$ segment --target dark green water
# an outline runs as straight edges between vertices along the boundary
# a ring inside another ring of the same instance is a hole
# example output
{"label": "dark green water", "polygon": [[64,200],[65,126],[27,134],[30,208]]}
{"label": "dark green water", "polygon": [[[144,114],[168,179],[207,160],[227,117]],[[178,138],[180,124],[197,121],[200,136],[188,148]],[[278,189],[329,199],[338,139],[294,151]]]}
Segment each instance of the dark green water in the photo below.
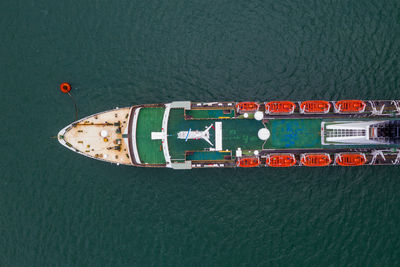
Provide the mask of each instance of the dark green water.
{"label": "dark green water", "polygon": [[73,85],[81,117],[118,106],[179,100],[209,101],[220,100],[386,99],[400,99],[400,4],[399,0],[315,1],[286,0],[276,1],[128,1],[62,1],[2,0],[0,4],[1,153],[0,172],[0,266],[210,266],[303,265],[394,266],[400,264],[400,167],[328,168],[313,169],[197,170],[191,172],[116,166],[85,158],[66,149],[50,138],[75,118],[71,99],[59,92],[59,82],[70,81]]}

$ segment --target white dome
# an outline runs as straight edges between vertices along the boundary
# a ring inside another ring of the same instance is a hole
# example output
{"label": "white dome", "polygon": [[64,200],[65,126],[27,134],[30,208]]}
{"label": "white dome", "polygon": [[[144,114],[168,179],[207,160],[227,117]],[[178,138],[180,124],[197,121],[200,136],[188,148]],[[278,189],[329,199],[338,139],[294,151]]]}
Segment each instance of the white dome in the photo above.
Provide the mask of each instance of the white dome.
{"label": "white dome", "polygon": [[263,118],[263,112],[262,111],[258,111],[254,114],[254,118],[258,121],[261,121]]}
{"label": "white dome", "polygon": [[244,118],[248,118],[249,114],[248,113],[244,113]]}
{"label": "white dome", "polygon": [[254,153],[254,155],[258,156],[259,155],[259,151],[257,150],[255,150]]}
{"label": "white dome", "polygon": [[102,130],[101,133],[100,133],[102,137],[107,137],[108,136],[108,132],[106,130]]}
{"label": "white dome", "polygon": [[258,135],[259,139],[263,140],[267,140],[270,136],[270,131],[266,128],[262,128],[258,131]]}

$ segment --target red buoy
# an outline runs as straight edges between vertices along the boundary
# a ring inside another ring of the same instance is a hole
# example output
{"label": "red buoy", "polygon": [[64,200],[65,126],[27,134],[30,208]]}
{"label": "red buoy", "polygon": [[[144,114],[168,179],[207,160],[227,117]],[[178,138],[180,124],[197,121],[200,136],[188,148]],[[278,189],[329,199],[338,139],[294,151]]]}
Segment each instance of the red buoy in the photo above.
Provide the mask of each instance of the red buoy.
{"label": "red buoy", "polygon": [[70,92],[71,90],[71,85],[68,83],[62,83],[60,86],[60,88],[61,92],[65,93],[65,94]]}

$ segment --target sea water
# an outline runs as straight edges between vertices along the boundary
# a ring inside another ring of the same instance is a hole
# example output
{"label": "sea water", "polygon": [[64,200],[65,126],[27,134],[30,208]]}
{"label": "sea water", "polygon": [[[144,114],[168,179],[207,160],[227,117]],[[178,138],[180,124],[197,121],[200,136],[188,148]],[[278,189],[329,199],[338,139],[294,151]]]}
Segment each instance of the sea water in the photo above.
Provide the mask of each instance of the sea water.
{"label": "sea water", "polygon": [[400,2],[396,0],[314,1],[305,0],[193,1],[176,0],[164,1],[64,1],[2,0],[0,4],[1,159],[0,164],[0,266],[245,266],[301,266],[347,265],[352,266],[400,266],[400,167],[300,168],[213,169],[184,171],[116,166],[84,157],[62,147],[54,137],[60,129],[75,120],[72,100],[57,88],[61,82],[71,82],[81,117],[116,107],[183,100],[202,101],[234,100],[393,99],[400,99]]}

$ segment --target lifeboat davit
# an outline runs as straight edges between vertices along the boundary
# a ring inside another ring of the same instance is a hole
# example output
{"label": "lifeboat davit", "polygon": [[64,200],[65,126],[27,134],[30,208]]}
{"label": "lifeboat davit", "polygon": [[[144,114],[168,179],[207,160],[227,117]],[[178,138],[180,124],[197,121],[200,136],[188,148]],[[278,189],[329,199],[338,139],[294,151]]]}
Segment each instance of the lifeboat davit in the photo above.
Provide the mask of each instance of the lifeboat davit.
{"label": "lifeboat davit", "polygon": [[335,109],[340,113],[359,113],[364,112],[365,108],[366,108],[366,104],[364,101],[360,100],[342,100],[335,103]]}
{"label": "lifeboat davit", "polygon": [[317,167],[328,166],[332,161],[329,154],[325,153],[308,153],[306,154],[302,154],[300,158],[301,163],[305,166],[312,167]]}
{"label": "lifeboat davit", "polygon": [[294,111],[295,107],[295,103],[294,103],[290,101],[272,101],[265,104],[266,113],[269,114],[292,114]]}
{"label": "lifeboat davit", "polygon": [[339,153],[336,157],[336,162],[338,165],[345,166],[359,166],[364,165],[367,161],[366,157],[364,153]]}
{"label": "lifeboat davit", "polygon": [[238,160],[237,165],[239,167],[256,167],[260,165],[260,161],[258,157],[248,157],[246,158],[242,158]]}
{"label": "lifeboat davit", "polygon": [[316,100],[310,100],[312,101],[307,101],[301,102],[300,107],[300,111],[303,113],[328,113],[330,109],[331,105],[328,101]]}
{"label": "lifeboat davit", "polygon": [[238,113],[251,112],[256,112],[258,110],[259,106],[259,104],[255,102],[240,102],[236,104],[236,109]]}
{"label": "lifeboat davit", "polygon": [[269,154],[266,160],[266,164],[271,167],[289,167],[293,166],[296,162],[296,160],[294,154]]}

